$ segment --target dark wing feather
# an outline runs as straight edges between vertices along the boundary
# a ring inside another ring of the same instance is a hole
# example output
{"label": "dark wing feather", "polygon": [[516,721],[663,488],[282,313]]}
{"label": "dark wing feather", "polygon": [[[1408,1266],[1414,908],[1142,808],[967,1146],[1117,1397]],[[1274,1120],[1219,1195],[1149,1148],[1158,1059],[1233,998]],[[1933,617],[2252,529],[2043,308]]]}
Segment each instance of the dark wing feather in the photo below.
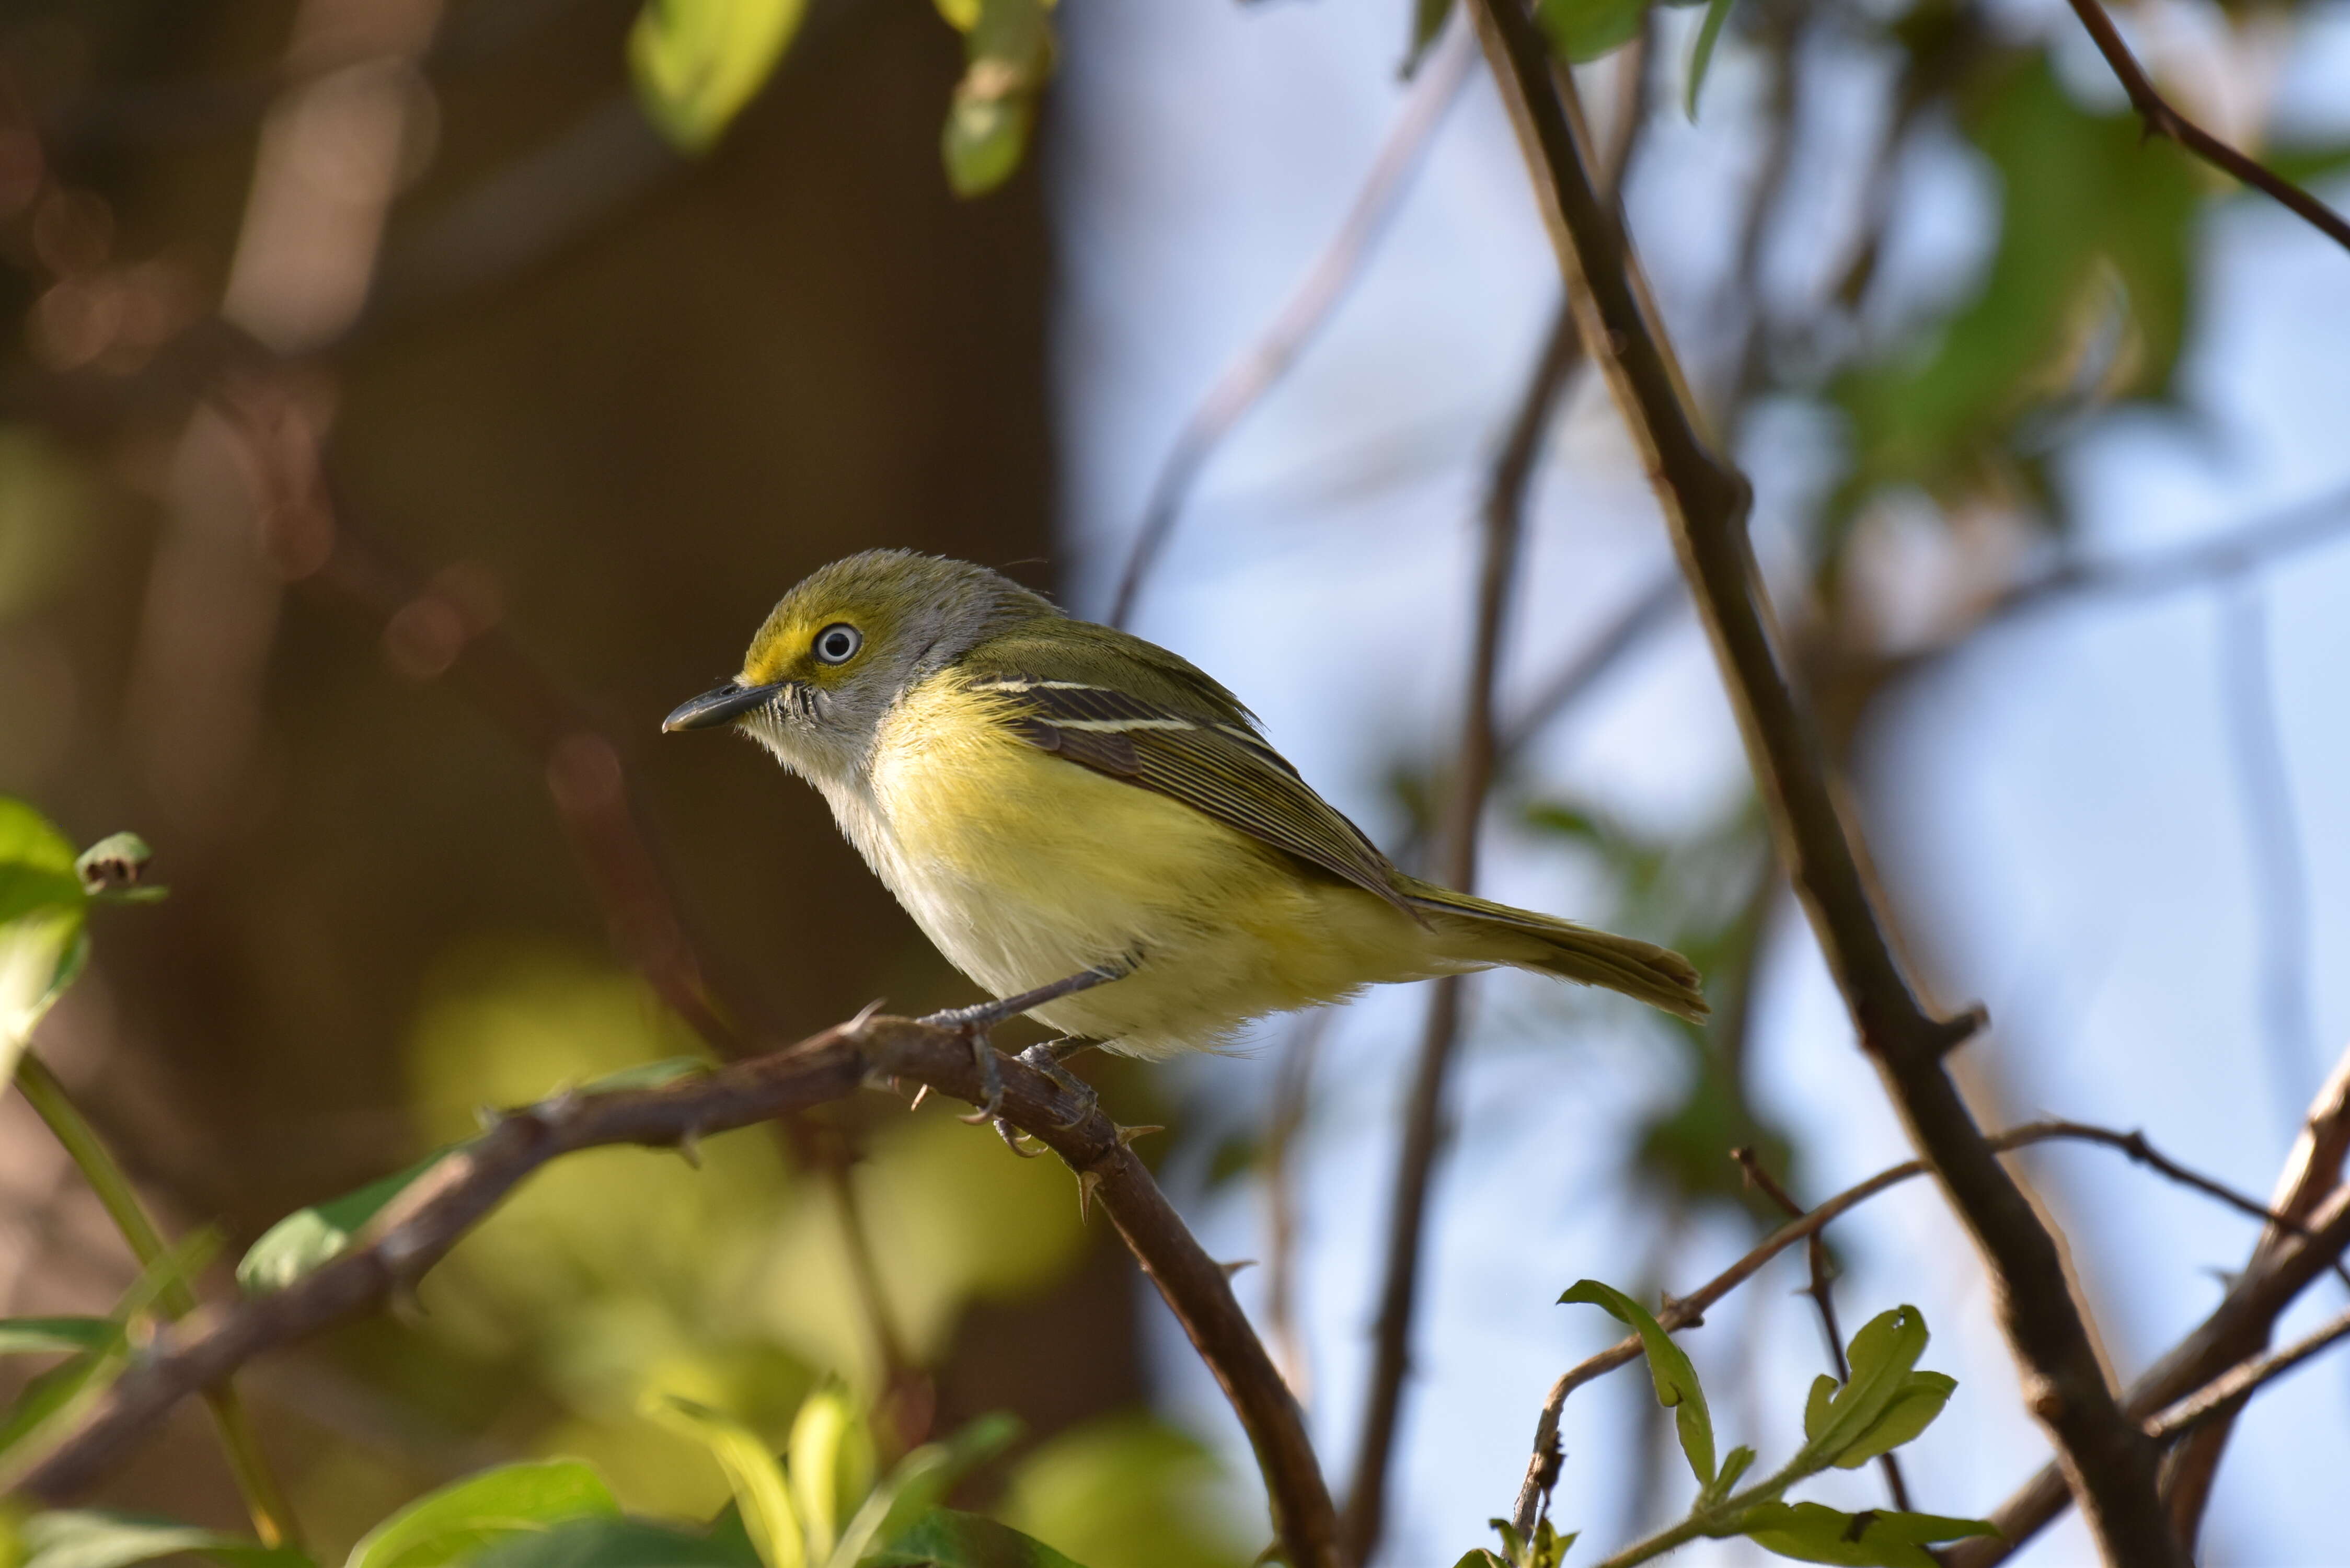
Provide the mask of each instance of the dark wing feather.
{"label": "dark wing feather", "polygon": [[976,681],[974,689],[1002,696],[1012,704],[1011,728],[1024,742],[1111,777],[1161,794],[1411,912],[1395,886],[1395,867],[1357,828],[1305,784],[1293,767],[1245,723],[1212,718],[1114,689],[1011,674]]}

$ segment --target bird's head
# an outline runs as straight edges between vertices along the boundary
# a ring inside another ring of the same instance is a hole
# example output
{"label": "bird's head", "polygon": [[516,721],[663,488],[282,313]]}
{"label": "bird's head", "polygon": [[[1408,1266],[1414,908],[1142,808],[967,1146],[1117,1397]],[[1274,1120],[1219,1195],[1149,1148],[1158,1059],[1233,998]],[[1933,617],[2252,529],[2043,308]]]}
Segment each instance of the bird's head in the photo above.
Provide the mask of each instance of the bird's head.
{"label": "bird's head", "polygon": [[754,736],[792,770],[818,781],[861,765],[889,708],[903,692],[955,661],[983,639],[1021,621],[1061,613],[1047,600],[985,566],[899,550],[876,550],[838,560],[813,573],[785,594],[754,637],[738,676],[677,708],[663,723],[664,732],[731,726]]}

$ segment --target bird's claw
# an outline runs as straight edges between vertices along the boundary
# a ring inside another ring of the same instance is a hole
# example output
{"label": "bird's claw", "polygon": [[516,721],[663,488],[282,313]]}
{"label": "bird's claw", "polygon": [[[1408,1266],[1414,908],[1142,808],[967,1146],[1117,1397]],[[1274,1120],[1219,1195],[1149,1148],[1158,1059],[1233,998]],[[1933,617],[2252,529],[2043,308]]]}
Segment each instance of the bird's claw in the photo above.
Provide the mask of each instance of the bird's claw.
{"label": "bird's claw", "polygon": [[1078,1107],[1070,1117],[1055,1123],[1056,1129],[1066,1131],[1075,1128],[1093,1114],[1098,1104],[1098,1095],[1092,1086],[1062,1065],[1053,1042],[1035,1044],[1021,1052],[1017,1059],[1023,1064],[1042,1074],[1075,1098]]}

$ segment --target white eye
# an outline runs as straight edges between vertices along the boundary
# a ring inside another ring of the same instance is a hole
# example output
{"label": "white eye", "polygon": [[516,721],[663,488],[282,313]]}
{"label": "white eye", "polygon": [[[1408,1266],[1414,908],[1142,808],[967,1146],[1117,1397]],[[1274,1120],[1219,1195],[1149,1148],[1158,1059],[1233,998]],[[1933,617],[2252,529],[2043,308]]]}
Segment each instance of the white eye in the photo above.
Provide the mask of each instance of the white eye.
{"label": "white eye", "polygon": [[845,623],[837,623],[826,628],[817,634],[812,645],[814,655],[821,662],[831,665],[843,664],[855,656],[862,645],[862,635],[857,628]]}

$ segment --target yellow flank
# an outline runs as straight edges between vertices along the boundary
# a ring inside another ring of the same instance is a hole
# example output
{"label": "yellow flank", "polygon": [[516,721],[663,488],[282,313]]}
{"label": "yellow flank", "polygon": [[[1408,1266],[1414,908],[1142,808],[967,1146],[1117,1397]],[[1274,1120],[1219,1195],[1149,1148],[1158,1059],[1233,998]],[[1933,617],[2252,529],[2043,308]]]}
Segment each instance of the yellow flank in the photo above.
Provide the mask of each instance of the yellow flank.
{"label": "yellow flank", "polygon": [[1387,902],[1313,869],[1188,806],[1026,745],[1002,722],[1002,699],[972,691],[951,671],[906,692],[882,724],[865,783],[869,799],[834,798],[844,825],[917,922],[951,961],[992,992],[1007,996],[1119,957],[1141,961],[1134,975],[1037,1009],[1036,1017],[1066,1033],[1100,1039],[1128,1054],[1155,1056],[1221,1044],[1238,1020],[1340,999],[1370,983],[1423,978],[1494,961],[1433,950],[1442,939]]}

